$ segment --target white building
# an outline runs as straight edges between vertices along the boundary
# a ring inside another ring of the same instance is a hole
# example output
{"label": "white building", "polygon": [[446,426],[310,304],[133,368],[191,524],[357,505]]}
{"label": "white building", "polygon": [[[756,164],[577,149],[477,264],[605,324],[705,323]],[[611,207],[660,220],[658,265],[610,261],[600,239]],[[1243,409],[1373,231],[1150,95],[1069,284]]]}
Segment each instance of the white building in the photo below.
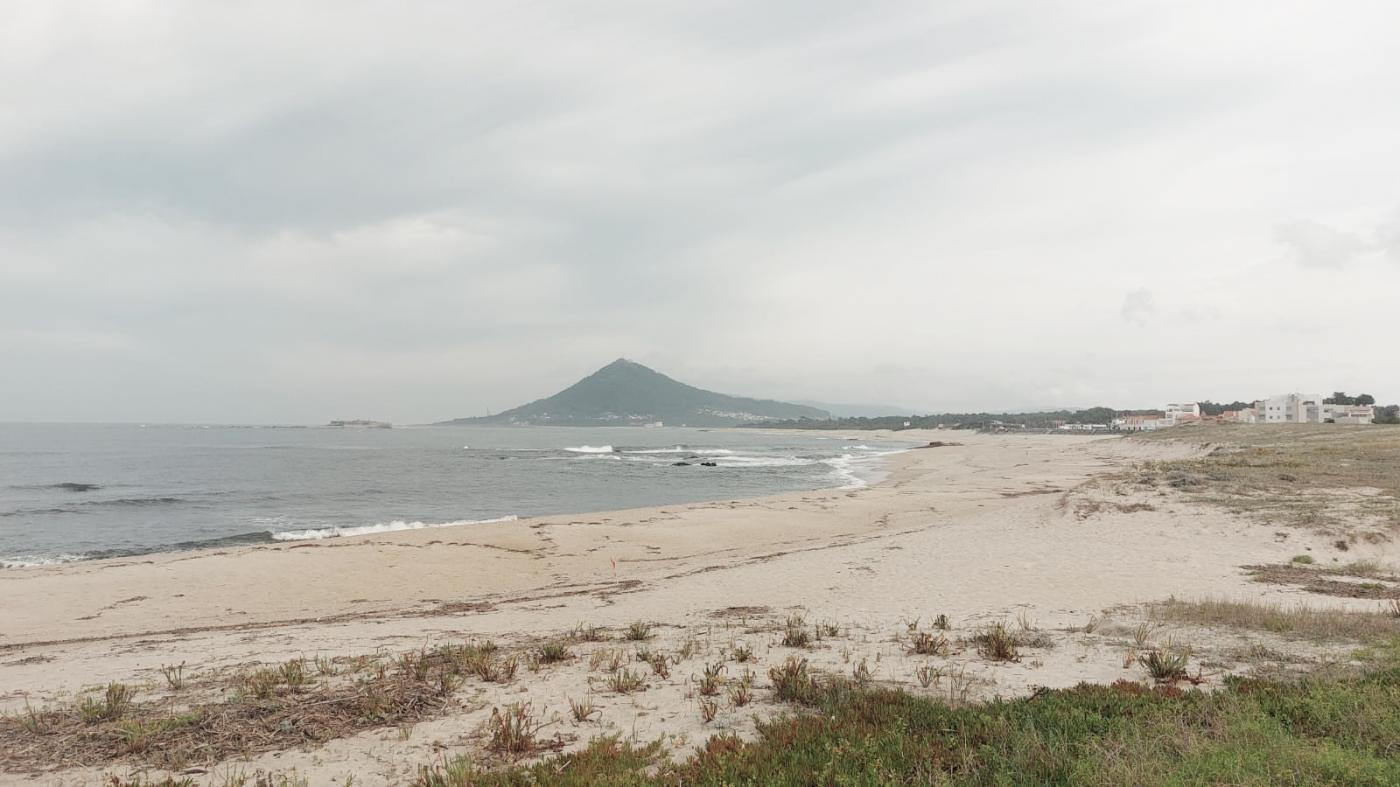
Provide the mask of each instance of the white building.
{"label": "white building", "polygon": [[1263,423],[1324,423],[1324,407],[1321,395],[1293,393],[1271,397],[1256,403],[1257,421]]}
{"label": "white building", "polygon": [[1346,405],[1324,404],[1323,409],[1324,422],[1330,422],[1338,424],[1371,424],[1375,417],[1374,407],[1369,405]]}
{"label": "white building", "polygon": [[1170,403],[1165,406],[1165,418],[1170,421],[1175,422],[1200,418],[1201,412],[1199,404],[1194,402],[1188,403]]}
{"label": "white building", "polygon": [[1128,415],[1114,419],[1113,426],[1119,430],[1132,432],[1143,431],[1153,431],[1160,428],[1168,428],[1176,423],[1163,417],[1151,415]]}

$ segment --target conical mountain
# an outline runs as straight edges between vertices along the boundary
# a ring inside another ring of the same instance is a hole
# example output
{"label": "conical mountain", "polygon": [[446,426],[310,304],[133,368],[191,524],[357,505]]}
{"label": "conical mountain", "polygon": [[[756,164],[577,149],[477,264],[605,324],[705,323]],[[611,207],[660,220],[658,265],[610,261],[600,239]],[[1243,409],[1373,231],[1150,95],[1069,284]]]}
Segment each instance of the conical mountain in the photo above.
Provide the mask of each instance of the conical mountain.
{"label": "conical mountain", "polygon": [[730,426],[800,418],[827,419],[830,413],[818,408],[796,404],[724,395],[684,384],[635,362],[620,358],[553,396],[488,417],[455,419],[447,424],[522,424],[578,426],[617,426],[662,423],[669,426]]}

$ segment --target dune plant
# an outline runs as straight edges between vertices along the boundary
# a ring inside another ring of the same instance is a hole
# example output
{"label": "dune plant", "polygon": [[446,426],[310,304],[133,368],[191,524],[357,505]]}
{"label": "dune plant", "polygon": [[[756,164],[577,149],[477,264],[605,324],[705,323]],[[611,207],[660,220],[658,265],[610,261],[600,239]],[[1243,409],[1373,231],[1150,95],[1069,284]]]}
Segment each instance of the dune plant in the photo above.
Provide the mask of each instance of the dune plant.
{"label": "dune plant", "polygon": [[910,653],[920,655],[929,655],[946,656],[949,652],[950,646],[946,637],[941,634],[936,635],[923,631],[915,633],[911,641]]}
{"label": "dune plant", "polygon": [[593,716],[598,715],[600,711],[590,696],[582,700],[576,700],[570,697],[568,700],[572,717],[576,723],[583,723],[589,721]]}
{"label": "dune plant", "polygon": [[942,673],[940,669],[927,664],[922,664],[915,671],[915,676],[921,687],[926,689],[935,684],[941,679]]}
{"label": "dune plant", "polygon": [[710,697],[719,694],[722,681],[721,676],[725,669],[723,661],[704,665],[702,677],[697,681],[699,693],[703,696]]}
{"label": "dune plant", "polygon": [[1019,660],[1019,642],[1017,636],[1008,630],[1003,623],[997,622],[985,628],[978,634],[974,638],[979,654],[990,660],[1007,662]]}
{"label": "dune plant", "polygon": [[177,665],[162,665],[160,669],[163,676],[169,688],[174,691],[182,690],[185,686],[184,672],[185,668],[185,661]]}
{"label": "dune plant", "polygon": [[817,689],[816,681],[810,672],[808,660],[789,657],[783,665],[770,668],[769,675],[776,698],[782,701],[801,702],[811,697]]}
{"label": "dune plant", "polygon": [[84,697],[79,706],[80,715],[83,721],[89,724],[120,719],[130,707],[136,692],[124,683],[114,682],[108,684],[102,698]]}
{"label": "dune plant", "polygon": [[543,643],[536,648],[535,655],[541,664],[556,664],[570,659],[572,655],[566,643],[557,640]]}
{"label": "dune plant", "polygon": [[805,619],[799,615],[792,615],[787,618],[784,629],[782,643],[784,647],[805,648],[809,647],[811,640],[810,632],[806,628]]}
{"label": "dune plant", "polygon": [[1168,684],[1177,682],[1187,677],[1187,667],[1191,654],[1190,648],[1169,643],[1164,646],[1151,649],[1138,657],[1139,662],[1156,682]]}
{"label": "dune plant", "polygon": [[627,669],[619,669],[611,674],[608,679],[607,685],[613,691],[620,694],[629,694],[646,688],[646,683],[642,676]]}
{"label": "dune plant", "polygon": [[728,695],[729,703],[734,707],[743,707],[749,704],[752,700],[752,696],[750,687],[746,681],[740,681],[729,690]]}
{"label": "dune plant", "polygon": [[488,723],[489,740],[488,747],[492,750],[503,754],[520,755],[530,752],[535,746],[536,742],[535,736],[544,725],[534,718],[530,703],[514,703],[501,708],[494,708]]}

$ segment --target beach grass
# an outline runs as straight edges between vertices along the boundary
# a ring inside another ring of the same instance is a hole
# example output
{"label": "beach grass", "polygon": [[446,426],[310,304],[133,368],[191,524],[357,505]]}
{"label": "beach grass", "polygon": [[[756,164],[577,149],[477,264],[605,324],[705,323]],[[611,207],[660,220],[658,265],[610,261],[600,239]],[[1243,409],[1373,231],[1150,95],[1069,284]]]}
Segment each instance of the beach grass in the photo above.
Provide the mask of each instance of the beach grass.
{"label": "beach grass", "polygon": [[1400,526],[1400,428],[1387,426],[1287,425],[1226,425],[1178,427],[1134,437],[1146,441],[1177,441],[1211,445],[1210,453],[1200,458],[1142,462],[1122,478],[1146,487],[1176,489],[1195,499],[1278,524],[1298,526],[1349,536],[1337,546],[1343,550],[1358,540],[1389,540]]}
{"label": "beach grass", "polygon": [[1150,606],[1150,615],[1158,621],[1253,630],[1317,640],[1347,640],[1366,643],[1372,643],[1400,636],[1400,620],[1390,616],[1380,609],[1374,612],[1341,610],[1300,604],[1288,605],[1263,602],[1206,598],[1198,600],[1171,599]]}
{"label": "beach grass", "polygon": [[302,658],[232,676],[221,699],[185,704],[171,698],[142,701],[135,688],[112,682],[99,694],[84,695],[71,705],[31,709],[23,715],[0,716],[0,768],[47,768],[129,760],[178,771],[193,763],[215,762],[234,756],[325,742],[377,727],[410,724],[445,712],[462,680],[471,675],[491,683],[513,679],[515,659],[497,659],[494,644],[463,644],[405,653],[392,660],[365,660],[359,671],[334,678],[312,675]]}
{"label": "beach grass", "polygon": [[1028,698],[959,706],[890,689],[861,687],[854,681],[801,680],[801,690],[784,692],[795,712],[760,724],[754,741],[719,734],[681,761],[666,761],[658,744],[633,746],[614,738],[599,738],[582,751],[508,769],[478,769],[469,758],[460,758],[421,768],[418,787],[548,784],[673,785],[941,784],[954,785],[1188,785],[1197,784],[1384,785],[1400,783],[1400,638],[1386,644],[1370,669],[1287,680],[1230,679],[1219,691],[1182,690],[1167,674],[1156,688],[1130,681],[1042,691]]}

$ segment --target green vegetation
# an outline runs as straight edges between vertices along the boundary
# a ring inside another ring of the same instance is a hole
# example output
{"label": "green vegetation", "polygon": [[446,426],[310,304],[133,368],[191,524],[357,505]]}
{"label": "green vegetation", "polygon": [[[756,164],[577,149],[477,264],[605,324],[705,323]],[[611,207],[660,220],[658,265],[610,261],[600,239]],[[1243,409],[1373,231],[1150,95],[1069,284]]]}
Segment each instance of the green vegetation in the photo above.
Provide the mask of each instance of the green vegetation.
{"label": "green vegetation", "polygon": [[1345,392],[1334,392],[1331,397],[1324,399],[1324,404],[1349,405],[1365,406],[1375,404],[1375,398],[1369,394],[1361,394],[1355,397],[1347,395]]}
{"label": "green vegetation", "polygon": [[1235,411],[1242,410],[1253,407],[1254,403],[1241,401],[1237,400],[1228,404],[1219,404],[1209,400],[1205,400],[1197,403],[1200,408],[1203,415],[1212,416],[1218,416],[1227,411]]}
{"label": "green vegetation", "polygon": [[[580,753],[554,757],[529,766],[481,771],[465,758],[421,769],[418,787],[464,787],[468,785],[872,785],[895,784],[972,785],[1325,785],[1387,785],[1400,783],[1400,640],[1390,643],[1370,673],[1340,673],[1288,682],[1233,679],[1220,692],[1184,691],[1171,683],[1152,688],[1129,681],[1040,692],[1029,698],[957,707],[896,691],[861,688],[847,681],[816,682],[795,661],[777,677],[796,684],[786,697],[805,706],[792,715],[761,723],[754,742],[718,734],[682,762],[666,762],[658,744],[634,747],[613,738],[598,739]],[[1173,664],[1161,670],[1169,680]]]}

